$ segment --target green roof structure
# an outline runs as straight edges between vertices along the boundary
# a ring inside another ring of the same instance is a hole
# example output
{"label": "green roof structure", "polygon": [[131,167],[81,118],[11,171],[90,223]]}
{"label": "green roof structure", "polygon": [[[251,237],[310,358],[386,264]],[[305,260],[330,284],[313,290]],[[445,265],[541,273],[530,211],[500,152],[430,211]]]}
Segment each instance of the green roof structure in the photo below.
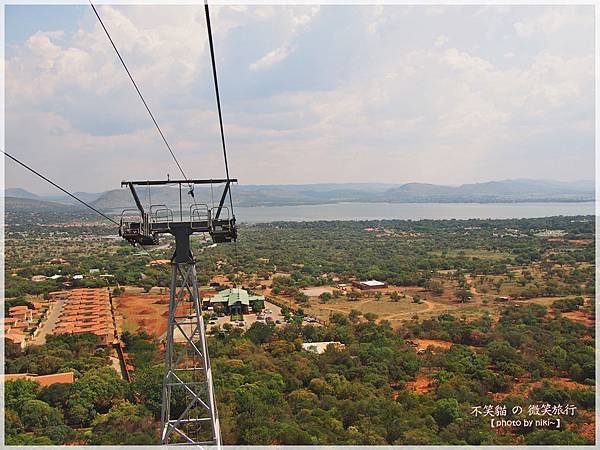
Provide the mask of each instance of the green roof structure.
{"label": "green roof structure", "polygon": [[250,303],[255,301],[264,300],[264,296],[253,295],[249,295],[247,291],[243,289],[239,288],[230,288],[219,292],[214,296],[210,298],[210,303],[225,303],[229,306],[232,306],[239,302],[243,305],[250,306]]}

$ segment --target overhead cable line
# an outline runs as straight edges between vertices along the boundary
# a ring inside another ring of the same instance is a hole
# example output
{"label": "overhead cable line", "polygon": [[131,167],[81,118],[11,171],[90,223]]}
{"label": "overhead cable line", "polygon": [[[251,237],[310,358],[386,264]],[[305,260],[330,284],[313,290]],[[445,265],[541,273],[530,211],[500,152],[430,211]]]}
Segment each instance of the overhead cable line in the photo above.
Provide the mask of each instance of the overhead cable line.
{"label": "overhead cable line", "polygon": [[[85,206],[98,214],[115,225],[119,225],[119,223],[110,217],[100,211],[88,203],[82,200],[75,195],[63,188],[42,174],[5,151],[0,149],[3,154],[15,162],[50,184]],[[157,261],[152,255],[143,245],[139,244],[140,246],[147,254],[152,260]]]}
{"label": "overhead cable line", "polygon": [[[158,123],[150,109],[146,101],[125,62],[115,44],[109,32],[94,5],[90,0],[90,4],[97,18],[110,42],[117,55],[127,74],[139,96],[148,113],[166,146],[183,177],[187,181],[187,177],[182,167],[176,157],[172,149]],[[193,185],[190,185],[190,189],[192,189]],[[193,191],[189,192],[193,195]]]}
{"label": "overhead cable line", "polygon": [[57,184],[40,173],[29,166],[3,150],[0,150],[5,155],[20,165],[44,180],[63,192],[74,199],[95,212],[116,225],[120,225],[115,220],[108,216],[89,204],[68,191]]}
{"label": "overhead cable line", "polygon": [[[223,151],[226,174],[227,179],[230,179],[224,131],[221,106],[220,99],[216,66],[214,49],[211,26],[209,8],[208,2],[205,0],[205,13],[207,26],[208,36],[211,58],[214,83],[218,113],[222,146]],[[232,200],[231,187],[229,189],[229,196],[232,214],[233,214],[233,204]]]}

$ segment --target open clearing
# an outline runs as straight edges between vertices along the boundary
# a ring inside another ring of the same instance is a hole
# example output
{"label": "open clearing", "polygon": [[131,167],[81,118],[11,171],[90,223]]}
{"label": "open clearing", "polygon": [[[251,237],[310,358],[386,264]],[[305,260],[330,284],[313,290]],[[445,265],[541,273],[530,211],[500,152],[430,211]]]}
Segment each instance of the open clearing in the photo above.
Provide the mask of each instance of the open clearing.
{"label": "open clearing", "polygon": [[[302,292],[309,296],[309,304],[300,304],[289,296],[272,294],[271,289],[266,289],[262,294],[274,297],[279,301],[292,307],[304,309],[305,313],[318,319],[327,322],[333,313],[349,314],[353,310],[359,311],[363,314],[370,313],[376,314],[379,320],[385,320],[390,321],[393,327],[398,327],[403,321],[410,320],[416,315],[420,319],[436,317],[446,313],[463,316],[469,319],[478,317],[485,312],[496,318],[499,310],[505,306],[532,303],[539,304],[550,308],[551,304],[558,299],[568,297],[540,297],[524,300],[517,300],[509,302],[498,302],[494,300],[495,295],[483,295],[474,287],[472,278],[466,277],[474,296],[469,302],[461,303],[454,296],[455,287],[451,283],[445,282],[443,294],[436,296],[429,291],[420,286],[393,286],[375,291],[358,291],[361,296],[358,300],[350,300],[345,296],[324,302],[317,297],[323,292],[331,292],[336,288],[332,286],[318,286],[305,288]],[[563,313],[567,317],[588,326],[593,326],[593,320],[581,311],[572,313]],[[396,301],[391,301],[391,295],[394,291],[401,297]],[[417,294],[421,299],[419,303],[414,303],[413,299]],[[380,298],[376,298],[376,292],[380,292]]]}
{"label": "open clearing", "polygon": [[589,328],[593,328],[595,325],[594,319],[584,312],[580,310],[577,311],[563,312],[562,313],[563,316],[573,321],[578,322]]}
{"label": "open clearing", "polygon": [[485,250],[481,249],[464,249],[460,250],[451,250],[444,253],[440,251],[429,252],[433,255],[451,257],[457,257],[462,256],[462,257],[483,259],[490,260],[498,260],[509,259],[511,256],[511,254],[505,252]]}
{"label": "open clearing", "polygon": [[376,300],[371,298],[363,299],[356,301],[350,301],[344,298],[330,300],[326,303],[320,303],[317,301],[312,301],[309,307],[305,308],[309,315],[313,316],[320,320],[327,321],[332,314],[337,313],[348,314],[353,310],[358,310],[364,314],[369,313],[375,313],[381,319],[396,321],[404,319],[409,319],[416,313],[427,311],[433,309],[432,304],[427,301],[417,304],[413,303],[406,299],[401,300],[397,302],[392,302],[388,300]]}
{"label": "open clearing", "polygon": [[427,375],[420,373],[419,372],[416,376],[414,381],[411,381],[406,384],[407,389],[416,392],[420,394],[425,394],[431,392],[435,384],[434,380]]}
{"label": "open clearing", "polygon": [[430,346],[445,349],[450,349],[450,348],[453,344],[452,342],[440,340],[428,339],[420,339],[414,338],[416,339],[412,339],[418,346],[420,348],[426,348]]}
{"label": "open clearing", "polygon": [[123,331],[135,332],[138,331],[144,331],[151,335],[161,336],[166,330],[166,317],[163,315],[167,314],[169,295],[167,294],[134,293],[128,290],[123,294],[115,298],[114,302],[116,310],[119,333]]}
{"label": "open clearing", "polygon": [[302,290],[303,293],[310,297],[317,297],[322,294],[325,293],[332,293],[334,290],[334,288],[330,286],[318,286],[314,287],[310,287]]}

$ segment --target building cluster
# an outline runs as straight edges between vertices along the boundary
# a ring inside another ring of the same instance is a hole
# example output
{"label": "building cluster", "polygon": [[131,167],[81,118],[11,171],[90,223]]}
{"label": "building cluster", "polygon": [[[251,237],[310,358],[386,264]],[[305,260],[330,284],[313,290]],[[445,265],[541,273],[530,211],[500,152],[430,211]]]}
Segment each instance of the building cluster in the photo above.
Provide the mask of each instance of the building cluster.
{"label": "building cluster", "polygon": [[62,334],[77,334],[89,332],[95,334],[101,338],[100,345],[112,345],[116,338],[115,331],[115,322],[108,288],[96,288],[92,289],[84,288],[67,291],[64,305],[52,332],[57,335]]}
{"label": "building cluster", "polygon": [[[36,282],[43,282],[49,280],[54,280],[52,281],[63,279],[68,280],[70,279],[74,281],[82,280],[86,277],[82,274],[66,275],[56,274],[51,276],[39,275],[35,275],[31,277],[31,281]],[[114,275],[110,274],[100,274],[100,269],[90,269],[89,272],[92,275],[102,278],[114,278]],[[66,287],[70,287],[72,283],[68,281],[66,281],[61,284]]]}
{"label": "building cluster", "polygon": [[258,303],[258,309],[262,309],[264,305],[265,296],[251,295],[246,290],[239,288],[230,288],[218,292],[215,296],[204,298],[202,302],[204,309],[218,309],[228,314],[245,314],[249,313],[255,303]]}
{"label": "building cluster", "polygon": [[43,313],[38,309],[32,309],[25,305],[21,306],[14,306],[9,308],[7,317],[3,318],[4,331],[5,339],[23,348],[26,346],[26,342],[31,333],[28,333],[31,329],[36,327],[39,320]]}

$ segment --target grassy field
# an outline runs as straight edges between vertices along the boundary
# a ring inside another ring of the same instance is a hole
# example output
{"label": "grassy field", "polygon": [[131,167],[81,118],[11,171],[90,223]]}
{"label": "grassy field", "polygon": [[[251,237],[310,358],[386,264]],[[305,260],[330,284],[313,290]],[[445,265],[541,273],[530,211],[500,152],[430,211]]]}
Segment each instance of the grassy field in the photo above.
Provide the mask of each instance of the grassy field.
{"label": "grassy field", "polygon": [[[287,295],[273,295],[268,288],[263,294],[276,298],[280,302],[288,305],[293,308],[302,308],[306,314],[328,323],[332,314],[339,313],[346,315],[355,309],[363,314],[371,313],[376,314],[379,320],[386,320],[391,322],[392,326],[397,327],[404,321],[411,320],[416,317],[420,319],[435,317],[445,313],[472,318],[478,317],[486,312],[495,317],[499,310],[509,304],[521,304],[534,303],[549,307],[556,300],[568,297],[540,297],[524,300],[513,300],[508,303],[496,301],[497,293],[490,293],[482,294],[474,286],[470,288],[473,296],[470,301],[462,303],[457,300],[453,293],[457,287],[455,283],[444,279],[444,292],[438,296],[434,295],[428,290],[418,286],[409,286],[405,287],[391,286],[380,291],[380,297],[376,296],[376,291],[359,291],[362,297],[357,300],[351,300],[344,296],[326,301],[322,300],[317,296],[324,292],[332,292],[335,288],[331,286],[310,287],[303,290],[309,297],[309,302],[300,304]],[[395,302],[391,297],[392,292],[397,292],[400,298]],[[413,301],[415,294],[421,299],[418,303]],[[590,320],[583,317],[578,317],[580,321]]]}
{"label": "grassy field", "polygon": [[494,251],[479,249],[455,249],[444,252],[440,251],[433,251],[429,254],[437,256],[454,257],[459,257],[474,258],[490,260],[500,260],[511,259],[511,254],[504,252]]}

